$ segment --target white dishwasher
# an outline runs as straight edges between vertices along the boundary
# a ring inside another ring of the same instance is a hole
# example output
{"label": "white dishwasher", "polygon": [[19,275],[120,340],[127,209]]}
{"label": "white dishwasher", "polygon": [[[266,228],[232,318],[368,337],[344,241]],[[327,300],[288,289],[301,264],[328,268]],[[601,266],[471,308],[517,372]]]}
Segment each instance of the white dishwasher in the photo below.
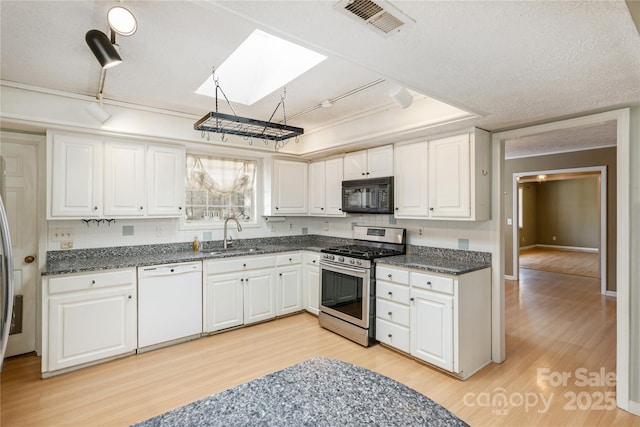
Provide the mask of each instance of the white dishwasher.
{"label": "white dishwasher", "polygon": [[194,262],[138,267],[138,351],[149,350],[182,341],[199,337],[202,332],[202,262]]}

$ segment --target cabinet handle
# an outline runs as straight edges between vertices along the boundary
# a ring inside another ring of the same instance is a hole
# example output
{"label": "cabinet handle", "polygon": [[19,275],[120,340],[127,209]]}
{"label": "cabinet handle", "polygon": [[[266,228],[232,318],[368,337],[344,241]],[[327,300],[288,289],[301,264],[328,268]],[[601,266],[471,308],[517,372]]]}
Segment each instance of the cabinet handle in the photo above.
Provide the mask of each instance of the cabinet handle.
{"label": "cabinet handle", "polygon": [[244,282],[244,278],[241,278],[241,282]]}
{"label": "cabinet handle", "polygon": [[143,210],[143,206],[140,206],[139,209],[142,210]]}
{"label": "cabinet handle", "polygon": [[338,211],[342,211],[342,209],[340,208],[338,208]]}
{"label": "cabinet handle", "polygon": [[279,210],[279,207],[275,207],[276,210]]}
{"label": "cabinet handle", "polygon": [[91,283],[91,285],[95,285],[96,281],[95,283],[95,280],[92,280]]}
{"label": "cabinet handle", "polygon": [[132,295],[130,295],[129,294],[128,299],[132,299]]}
{"label": "cabinet handle", "polygon": [[313,261],[312,259],[312,263],[316,263],[316,262],[315,258]]}
{"label": "cabinet handle", "polygon": [[392,316],[392,312],[391,311],[387,313],[389,314],[387,315]]}
{"label": "cabinet handle", "polygon": [[281,273],[279,273],[279,276],[281,277],[284,275]]}
{"label": "cabinet handle", "polygon": [[243,268],[244,267],[248,266],[245,264],[247,263],[243,264]]}
{"label": "cabinet handle", "polygon": [[292,260],[292,258],[289,258],[290,263]]}
{"label": "cabinet handle", "polygon": [[249,278],[247,278],[246,277],[245,282],[248,282],[249,280]]}
{"label": "cabinet handle", "polygon": [[364,172],[360,174],[364,176],[366,174]]}
{"label": "cabinet handle", "polygon": [[395,210],[398,211],[399,209],[399,207],[396,207]]}
{"label": "cabinet handle", "polygon": [[432,207],[428,209],[431,211],[432,211],[435,209]]}
{"label": "cabinet handle", "polygon": [[393,295],[391,291],[389,291],[388,294],[390,296],[392,296]]}
{"label": "cabinet handle", "polygon": [[432,285],[431,281],[427,281],[427,285],[430,286]]}
{"label": "cabinet handle", "polygon": [[179,205],[178,210],[182,210],[182,206],[180,206]]}
{"label": "cabinet handle", "polygon": [[95,205],[93,209],[95,210],[93,211],[96,211],[98,210],[98,207],[96,206]]}
{"label": "cabinet handle", "polygon": [[392,338],[392,334],[388,334],[388,338]]}
{"label": "cabinet handle", "polygon": [[414,299],[413,296],[412,298],[411,296],[410,301],[412,301],[413,303]]}
{"label": "cabinet handle", "polygon": [[367,172],[366,171],[366,175],[369,175],[371,173]]}
{"label": "cabinet handle", "polygon": [[392,278],[392,274],[388,274],[388,278],[391,279]]}

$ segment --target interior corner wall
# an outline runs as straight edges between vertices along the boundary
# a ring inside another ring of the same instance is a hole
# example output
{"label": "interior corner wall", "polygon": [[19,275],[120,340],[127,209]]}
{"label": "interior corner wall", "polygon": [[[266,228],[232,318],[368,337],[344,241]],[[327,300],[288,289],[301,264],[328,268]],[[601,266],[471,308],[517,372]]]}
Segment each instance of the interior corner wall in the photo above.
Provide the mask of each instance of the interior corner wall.
{"label": "interior corner wall", "polygon": [[600,244],[600,212],[599,185],[598,178],[594,177],[574,179],[550,181],[537,184],[537,237],[535,243],[545,245],[552,245],[590,249],[599,248]]}
{"label": "interior corner wall", "polygon": [[537,225],[538,221],[537,214],[537,194],[538,186],[534,183],[523,183],[518,186],[523,189],[523,227],[520,231],[519,236],[519,247],[524,247],[536,244],[538,241],[538,236]]}
{"label": "interior corner wall", "polygon": [[636,404],[635,411],[637,415],[640,411],[640,263],[636,261],[640,259],[640,105],[630,109],[630,167],[630,193],[629,197],[630,209],[630,242],[629,307],[630,318],[629,339],[630,354],[629,358],[630,375],[629,399]]}
{"label": "interior corner wall", "polygon": [[[616,266],[617,224],[616,215],[617,211],[616,200],[617,189],[616,147],[606,148],[524,158],[505,160],[504,186],[506,195],[504,200],[505,206],[505,218],[514,218],[513,205],[513,174],[517,173],[599,166],[606,166],[607,170],[607,261],[607,290],[616,291]],[[511,226],[505,228],[505,275],[513,275],[513,235]]]}

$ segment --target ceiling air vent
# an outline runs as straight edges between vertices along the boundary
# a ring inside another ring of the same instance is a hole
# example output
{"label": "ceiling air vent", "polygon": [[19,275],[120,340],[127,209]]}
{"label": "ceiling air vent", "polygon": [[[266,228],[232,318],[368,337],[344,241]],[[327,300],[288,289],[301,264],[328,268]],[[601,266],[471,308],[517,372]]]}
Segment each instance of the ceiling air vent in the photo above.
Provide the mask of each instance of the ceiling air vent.
{"label": "ceiling air vent", "polygon": [[372,0],[343,0],[334,5],[334,9],[346,15],[382,35],[388,37],[406,29],[415,23],[415,21],[401,12],[401,11],[386,1],[382,0],[370,1]]}

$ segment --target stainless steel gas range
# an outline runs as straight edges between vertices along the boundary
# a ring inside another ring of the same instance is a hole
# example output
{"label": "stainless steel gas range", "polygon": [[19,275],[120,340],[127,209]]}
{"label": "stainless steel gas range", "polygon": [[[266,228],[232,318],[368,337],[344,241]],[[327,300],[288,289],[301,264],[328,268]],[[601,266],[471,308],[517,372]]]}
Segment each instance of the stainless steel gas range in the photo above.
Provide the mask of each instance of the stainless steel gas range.
{"label": "stainless steel gas range", "polygon": [[355,244],[351,245],[323,249],[320,262],[321,272],[321,298],[319,320],[321,326],[364,346],[368,346],[375,341],[375,258],[404,254],[406,250],[406,232],[404,228],[355,226],[354,233]]}

